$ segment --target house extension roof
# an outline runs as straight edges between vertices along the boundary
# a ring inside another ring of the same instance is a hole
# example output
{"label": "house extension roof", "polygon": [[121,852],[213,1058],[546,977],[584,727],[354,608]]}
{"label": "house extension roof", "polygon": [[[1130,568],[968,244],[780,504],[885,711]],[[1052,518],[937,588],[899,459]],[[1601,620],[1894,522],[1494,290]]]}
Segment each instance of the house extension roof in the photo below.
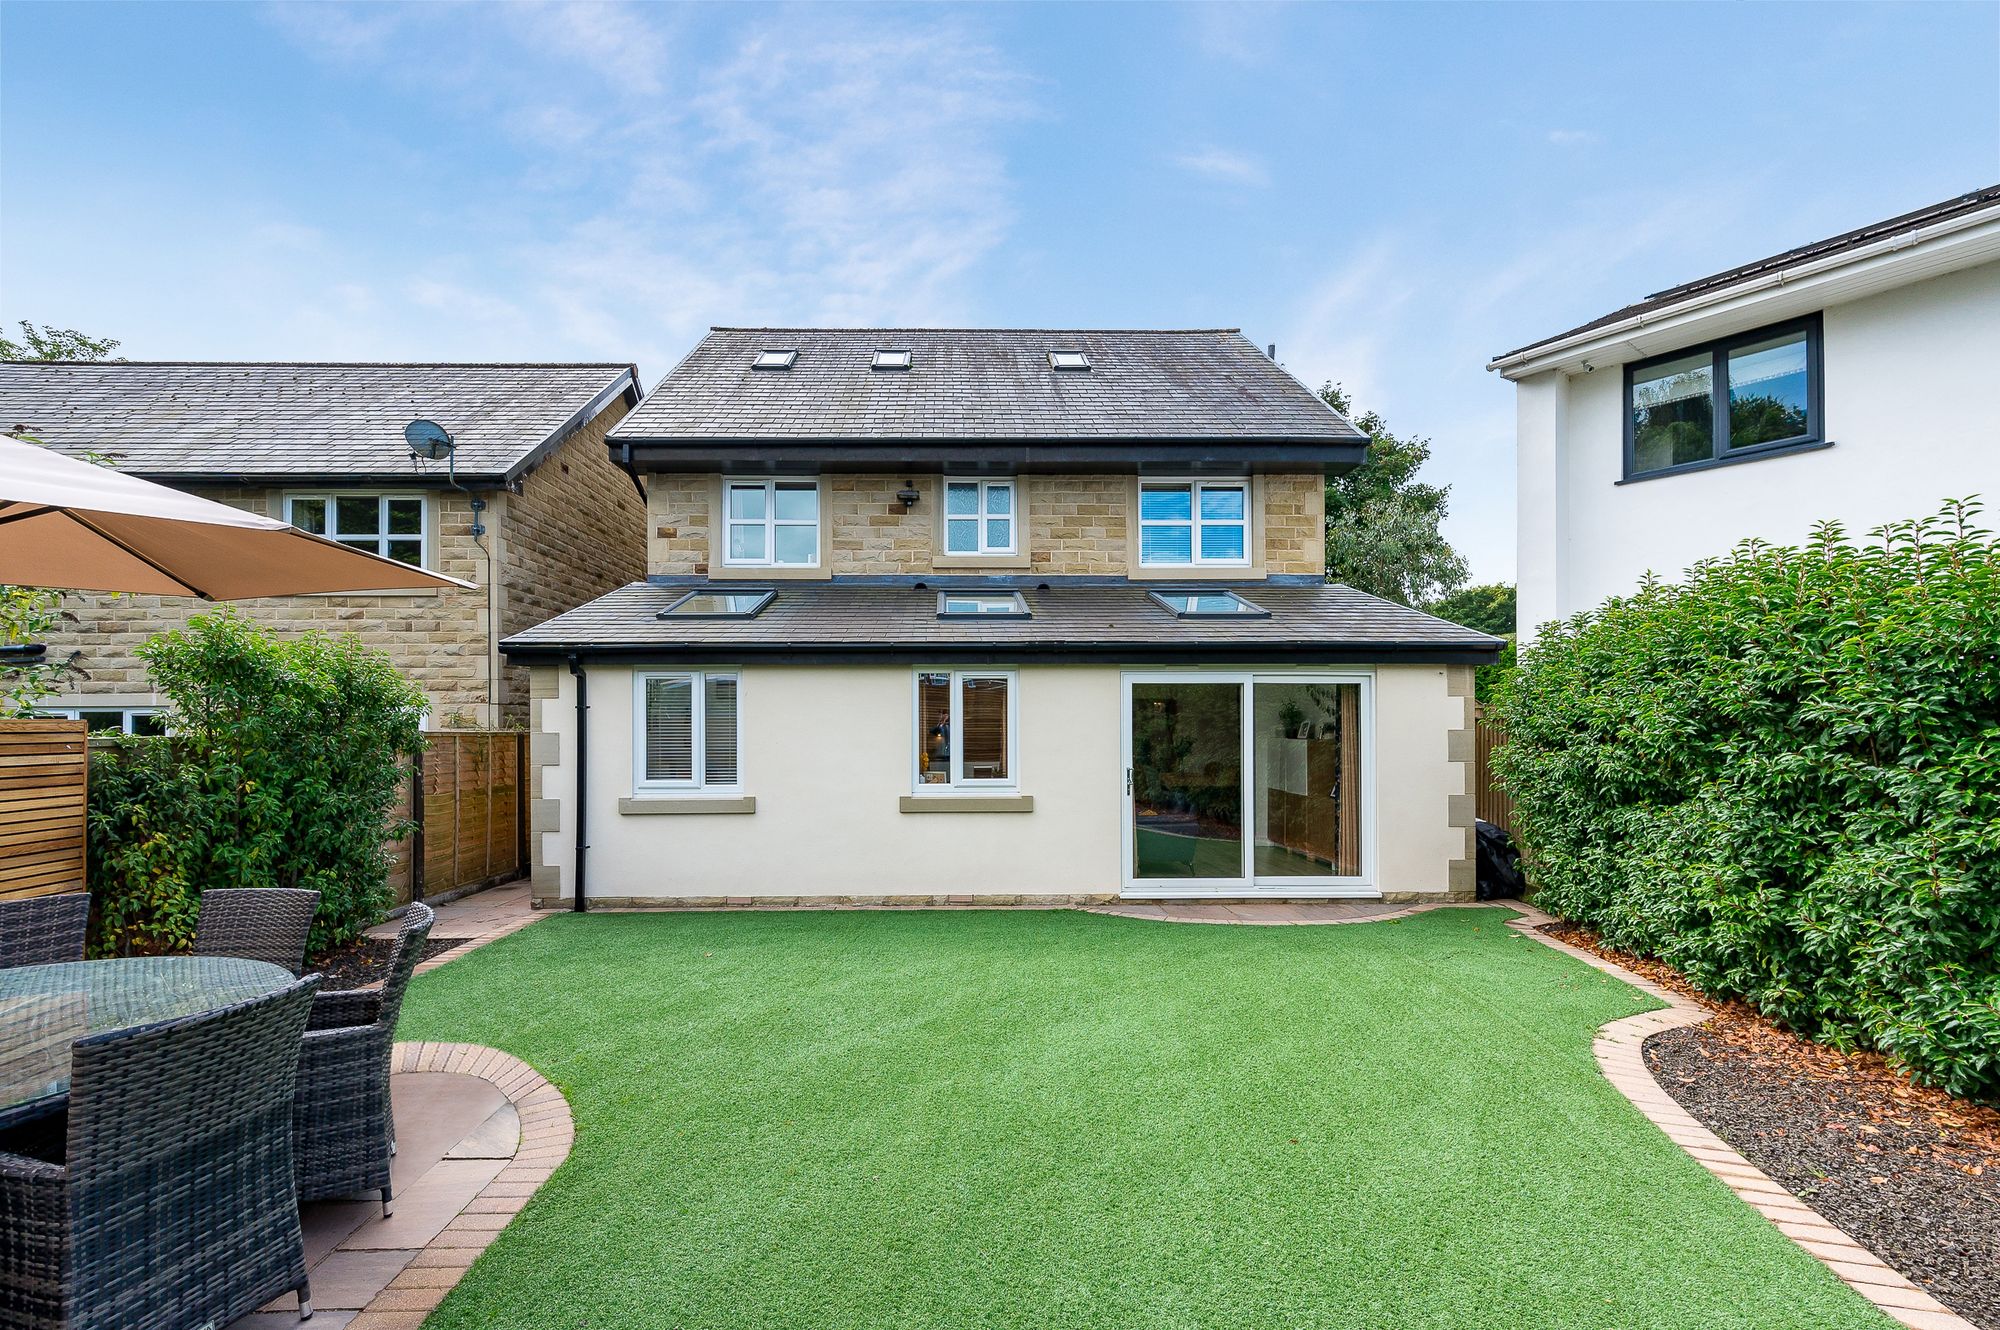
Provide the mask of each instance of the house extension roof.
{"label": "house extension roof", "polygon": [[1885,239],[1988,211],[2000,212],[2000,184],[1996,184],[1650,294],[1644,299],[1587,322],[1495,356],[1490,368],[1556,343],[1672,309],[1700,297],[1738,287],[1789,269],[1863,249]]}
{"label": "house extension roof", "polygon": [[[662,611],[690,592],[689,583],[634,583],[505,640],[501,648],[514,660],[559,659],[570,653],[687,663],[779,658],[853,662],[1069,660],[1128,664],[1220,660],[1270,664],[1399,661],[1491,663],[1502,640],[1337,584],[1282,585],[1202,583],[1179,589],[1170,583],[1052,584],[1026,579],[1003,584],[980,578],[979,590],[1019,589],[1029,617],[939,617],[936,595],[951,579],[914,584],[704,582],[701,589],[739,592],[764,586],[776,588],[770,604],[752,618],[659,617]],[[1173,590],[1234,591],[1269,617],[1178,618],[1148,593]]]}
{"label": "house extension roof", "polygon": [[638,399],[636,371],[628,364],[414,364],[187,362],[0,362],[0,431],[29,434],[66,453],[105,453],[130,475],[171,480],[306,480],[444,482],[445,463],[413,462],[401,431],[414,418],[428,418],[444,426],[456,439],[455,471],[460,481],[509,481],[619,396]]}
{"label": "house extension roof", "polygon": [[[613,443],[631,443],[652,462],[671,450],[699,451],[725,445],[916,445],[923,449],[971,449],[976,445],[1115,445],[1177,441],[1211,450],[1264,443],[1349,448],[1366,443],[1360,431],[1235,329],[1128,330],[726,328],[714,328],[613,433]],[[755,368],[758,352],[796,351],[789,368]],[[877,350],[910,352],[908,368],[875,368]],[[1050,355],[1065,351],[1085,354],[1089,368],[1056,368]]]}

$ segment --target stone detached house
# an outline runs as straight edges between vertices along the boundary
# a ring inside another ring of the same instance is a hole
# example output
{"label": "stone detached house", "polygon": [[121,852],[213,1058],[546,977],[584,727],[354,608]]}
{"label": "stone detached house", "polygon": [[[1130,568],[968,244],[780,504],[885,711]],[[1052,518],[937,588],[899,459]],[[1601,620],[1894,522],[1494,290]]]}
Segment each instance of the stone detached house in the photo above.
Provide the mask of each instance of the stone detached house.
{"label": "stone detached house", "polygon": [[1126,897],[1467,899],[1473,894],[1472,667],[1496,658],[1498,640],[1324,580],[1324,480],[1364,461],[1366,437],[1235,330],[1149,331],[714,329],[598,447],[646,477],[646,576],[502,642],[507,658],[530,668],[536,902],[1090,901]]}
{"label": "stone detached house", "polygon": [[[526,669],[503,664],[497,641],[640,576],[645,566],[644,509],[636,476],[616,463],[604,438],[640,400],[634,367],[620,364],[499,364],[77,363],[0,363],[0,428],[73,454],[99,454],[123,471],[249,510],[474,583],[477,589],[297,597],[240,603],[244,613],[279,630],[310,627],[351,632],[384,651],[430,695],[432,727],[519,725],[527,718]],[[75,654],[80,674],[43,709],[126,731],[153,729],[158,699],[134,650],[151,635],[182,623],[201,601],[79,593],[64,602],[77,621],[49,642],[51,657]],[[448,458],[414,459],[403,428],[417,418],[437,422],[454,440]]]}

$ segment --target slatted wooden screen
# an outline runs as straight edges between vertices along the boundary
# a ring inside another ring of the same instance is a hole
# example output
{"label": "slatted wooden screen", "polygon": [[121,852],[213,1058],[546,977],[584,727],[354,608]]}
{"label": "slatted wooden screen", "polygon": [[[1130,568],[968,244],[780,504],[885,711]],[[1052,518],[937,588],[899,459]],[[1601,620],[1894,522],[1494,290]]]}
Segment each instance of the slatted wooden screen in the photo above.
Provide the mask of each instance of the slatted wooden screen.
{"label": "slatted wooden screen", "polygon": [[1498,782],[1491,766],[1491,755],[1505,743],[1505,731],[1483,715],[1475,713],[1475,772],[1476,814],[1479,819],[1496,825],[1512,834],[1514,829],[1514,803],[1512,797]]}
{"label": "slatted wooden screen", "polygon": [[517,732],[445,731],[432,733],[422,761],[422,828],[423,888],[427,897],[465,886],[510,879],[526,871],[522,858],[521,785],[525,736]]}
{"label": "slatted wooden screen", "polygon": [[84,890],[88,757],[86,725],[81,721],[61,719],[0,719],[0,899]]}

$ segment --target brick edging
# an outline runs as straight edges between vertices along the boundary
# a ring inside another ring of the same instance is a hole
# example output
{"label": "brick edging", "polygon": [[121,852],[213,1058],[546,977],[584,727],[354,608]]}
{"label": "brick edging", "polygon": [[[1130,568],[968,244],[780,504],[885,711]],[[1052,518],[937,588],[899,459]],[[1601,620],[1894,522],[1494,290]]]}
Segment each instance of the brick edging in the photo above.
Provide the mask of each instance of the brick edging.
{"label": "brick edging", "polygon": [[351,1321],[347,1330],[414,1330],[447,1296],[483,1251],[567,1157],[575,1138],[570,1108],[562,1093],[524,1061],[496,1049],[465,1043],[399,1042],[394,1047],[392,1072],[440,1072],[476,1076],[498,1087],[517,1111],[521,1136],[516,1152],[498,1174]]}
{"label": "brick edging", "polygon": [[515,933],[549,916],[529,910],[525,905],[520,915],[470,938],[451,950],[421,962],[415,968],[413,974],[422,975],[503,937]]}
{"label": "brick edging", "polygon": [[1912,1330],[1977,1330],[1969,1322],[1875,1256],[1699,1122],[1661,1087],[1645,1064],[1641,1045],[1652,1033],[1706,1022],[1711,1013],[1693,1002],[1602,957],[1538,931],[1552,917],[1522,902],[1494,902],[1519,913],[1507,925],[1520,933],[1610,975],[1668,1004],[1665,1009],[1610,1021],[1598,1030],[1593,1047],[1602,1074],[1642,1113],[1682,1149],[1873,1306]]}

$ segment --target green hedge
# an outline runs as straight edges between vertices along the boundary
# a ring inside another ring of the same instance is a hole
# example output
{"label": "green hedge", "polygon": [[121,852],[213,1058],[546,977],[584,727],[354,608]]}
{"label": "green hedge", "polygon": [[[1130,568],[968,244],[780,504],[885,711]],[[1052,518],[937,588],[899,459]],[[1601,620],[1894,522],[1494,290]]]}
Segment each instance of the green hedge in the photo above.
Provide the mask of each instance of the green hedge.
{"label": "green hedge", "polygon": [[92,753],[88,823],[91,889],[97,906],[92,947],[100,955],[181,950],[191,943],[199,896],[206,887],[302,886],[322,893],[310,943],[314,953],[351,939],[380,918],[389,904],[387,837],[408,830],[396,814],[400,757],[418,750],[425,699],[382,655],[349,638],[311,632],[286,640],[275,639],[232,612],[194,616],[184,629],[155,637],[139,650],[167,707],[172,739],[124,739]]}
{"label": "green hedge", "polygon": [[1972,525],[1976,505],[1950,504],[1939,518],[1887,527],[1859,547],[1829,523],[1802,549],[1747,543],[1726,558],[1696,565],[1678,586],[1656,583],[1542,632],[1496,703],[1509,740],[1494,760],[1514,798],[1538,905],[1598,929],[1610,944],[1667,961],[1710,994],[1745,999],[1787,1026],[1835,1046],[1876,1048],[1920,1079],[1963,1095],[2000,1098],[2000,543]]}

